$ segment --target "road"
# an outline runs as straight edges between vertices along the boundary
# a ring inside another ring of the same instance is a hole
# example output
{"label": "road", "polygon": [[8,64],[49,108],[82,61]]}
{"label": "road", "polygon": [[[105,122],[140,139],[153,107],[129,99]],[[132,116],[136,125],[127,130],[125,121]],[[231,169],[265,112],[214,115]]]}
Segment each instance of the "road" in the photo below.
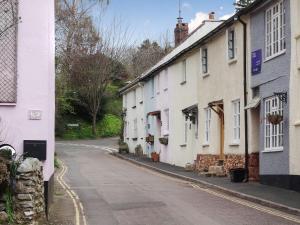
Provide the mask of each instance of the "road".
{"label": "road", "polygon": [[216,195],[202,188],[189,183],[165,176],[134,165],[110,155],[105,151],[103,146],[115,146],[115,140],[110,139],[91,141],[61,142],[57,142],[56,149],[59,157],[69,169],[63,178],[70,187],[79,197],[86,219],[88,225],[287,225],[298,224],[297,218],[284,214],[278,213],[278,215],[255,209],[252,204],[246,206],[235,201],[231,201],[229,196]]}

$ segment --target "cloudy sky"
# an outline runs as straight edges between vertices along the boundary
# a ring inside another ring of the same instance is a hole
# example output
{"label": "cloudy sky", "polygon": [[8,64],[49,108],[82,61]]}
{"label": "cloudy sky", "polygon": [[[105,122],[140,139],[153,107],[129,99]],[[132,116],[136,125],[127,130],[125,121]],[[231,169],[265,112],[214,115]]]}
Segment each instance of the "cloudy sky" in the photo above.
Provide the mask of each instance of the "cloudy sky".
{"label": "cloudy sky", "polygon": [[[176,19],[178,16],[178,5],[179,0],[111,0],[111,3],[106,10],[104,17],[104,23],[109,24],[109,21],[116,17],[122,20],[123,23],[130,28],[134,40],[136,40],[136,45],[146,38],[154,40],[160,40],[168,32],[173,41],[173,30],[176,23]],[[191,30],[198,26],[202,21],[208,17],[208,13],[214,11],[217,18],[222,19],[227,18],[232,15],[234,11],[233,0],[181,0],[182,10],[182,16],[185,22],[188,22]]]}

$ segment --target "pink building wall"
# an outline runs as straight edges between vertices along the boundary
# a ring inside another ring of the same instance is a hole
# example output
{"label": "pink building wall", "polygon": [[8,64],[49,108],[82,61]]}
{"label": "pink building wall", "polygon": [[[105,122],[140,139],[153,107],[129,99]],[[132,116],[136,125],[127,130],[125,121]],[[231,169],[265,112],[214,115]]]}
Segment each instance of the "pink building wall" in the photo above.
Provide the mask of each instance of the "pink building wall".
{"label": "pink building wall", "polygon": [[[47,140],[47,159],[44,163],[44,180],[48,181],[54,173],[54,137],[55,103],[55,66],[54,62],[55,56],[55,33],[54,0],[19,0],[19,14],[22,22],[18,25],[17,46],[17,103],[11,105],[0,104],[0,115],[2,123],[3,136],[5,136],[5,142],[12,145],[16,148],[18,154],[22,154],[23,150],[23,140]],[[29,120],[29,110],[40,110],[42,115],[40,120]]]}

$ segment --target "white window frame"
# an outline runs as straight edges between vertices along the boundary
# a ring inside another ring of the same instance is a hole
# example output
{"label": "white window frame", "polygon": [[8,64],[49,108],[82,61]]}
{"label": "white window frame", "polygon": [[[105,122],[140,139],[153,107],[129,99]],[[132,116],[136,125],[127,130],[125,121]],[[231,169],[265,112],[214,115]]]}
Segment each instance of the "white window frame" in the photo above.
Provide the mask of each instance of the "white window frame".
{"label": "white window frame", "polygon": [[202,49],[201,47],[201,64],[202,74],[204,75],[208,74],[208,49],[207,47],[203,47]]}
{"label": "white window frame", "polygon": [[155,87],[154,82],[154,78],[155,77],[151,78],[150,84],[151,92],[151,97],[154,98],[155,96]]}
{"label": "white window frame", "polygon": [[184,61],[183,59],[181,64],[182,68],[182,71],[181,84],[185,84],[187,79],[187,62],[185,58]]}
{"label": "white window frame", "polygon": [[159,73],[156,77],[156,94],[159,95],[160,93],[160,75]]}
{"label": "white window frame", "polygon": [[143,94],[144,89],[142,85],[140,88],[140,99],[139,103],[142,104],[143,102],[144,92]]}
{"label": "white window frame", "polygon": [[183,145],[186,145],[188,140],[188,121],[185,114],[183,114]]}
{"label": "white window frame", "polygon": [[133,122],[134,126],[133,132],[134,130],[133,137],[134,138],[138,138],[138,121],[136,117]]}
{"label": "white window frame", "polygon": [[282,54],[286,51],[285,34],[285,9],[283,0],[282,0],[268,8],[265,13],[265,56],[266,60],[268,60]]}
{"label": "white window frame", "polygon": [[136,100],[137,96],[136,93],[136,89],[134,89],[133,92],[133,108],[136,107]]}
{"label": "white window frame", "polygon": [[[236,45],[236,36],[235,29],[233,28],[231,28],[227,30],[227,36],[228,44],[227,42],[228,50],[228,60],[234,60],[236,57],[235,47]],[[233,32],[233,36],[232,34]]]}
{"label": "white window frame", "polygon": [[241,134],[240,129],[241,119],[240,114],[241,106],[240,101],[239,99],[232,102],[233,114],[233,133],[233,143],[235,144],[239,144],[240,142],[240,136]]}
{"label": "white window frame", "polygon": [[284,136],[283,131],[283,120],[280,124],[276,125],[271,124],[268,120],[267,117],[268,114],[281,113],[279,114],[283,115],[283,105],[282,101],[280,101],[278,97],[273,96],[264,100],[264,113],[265,117],[264,126],[264,151],[268,152],[277,151],[282,151],[283,149],[283,140]]}
{"label": "white window frame", "polygon": [[164,72],[164,91],[167,91],[168,89],[168,75],[169,77],[168,71],[169,73],[168,68],[166,68]]}
{"label": "white window frame", "polygon": [[204,130],[205,128],[204,133],[204,143],[205,145],[209,145],[210,141],[211,125],[211,108],[206,108],[204,109],[205,113],[205,125]]}
{"label": "white window frame", "polygon": [[164,110],[165,116],[164,130],[164,134],[167,135],[169,134],[169,127],[170,123],[169,116],[169,109],[166,109]]}
{"label": "white window frame", "polygon": [[127,109],[127,94],[124,94],[124,108]]}

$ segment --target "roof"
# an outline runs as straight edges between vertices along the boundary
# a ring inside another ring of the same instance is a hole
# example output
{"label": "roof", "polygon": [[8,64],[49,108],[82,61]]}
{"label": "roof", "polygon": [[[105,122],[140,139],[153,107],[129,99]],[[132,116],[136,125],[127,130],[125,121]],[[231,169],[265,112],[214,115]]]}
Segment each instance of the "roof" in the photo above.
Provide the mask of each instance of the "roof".
{"label": "roof", "polygon": [[190,34],[188,38],[171,52],[163,58],[160,61],[147,71],[135,79],[134,81],[122,88],[118,91],[122,94],[128,89],[132,87],[137,83],[146,79],[162,69],[166,66],[171,63],[177,59],[181,56],[213,36],[218,33],[224,28],[231,25],[237,18],[250,12],[255,9],[263,3],[264,3],[264,0],[256,0],[251,4],[247,7],[237,12],[231,17],[225,21],[220,21],[207,20],[202,23],[195,31]]}

